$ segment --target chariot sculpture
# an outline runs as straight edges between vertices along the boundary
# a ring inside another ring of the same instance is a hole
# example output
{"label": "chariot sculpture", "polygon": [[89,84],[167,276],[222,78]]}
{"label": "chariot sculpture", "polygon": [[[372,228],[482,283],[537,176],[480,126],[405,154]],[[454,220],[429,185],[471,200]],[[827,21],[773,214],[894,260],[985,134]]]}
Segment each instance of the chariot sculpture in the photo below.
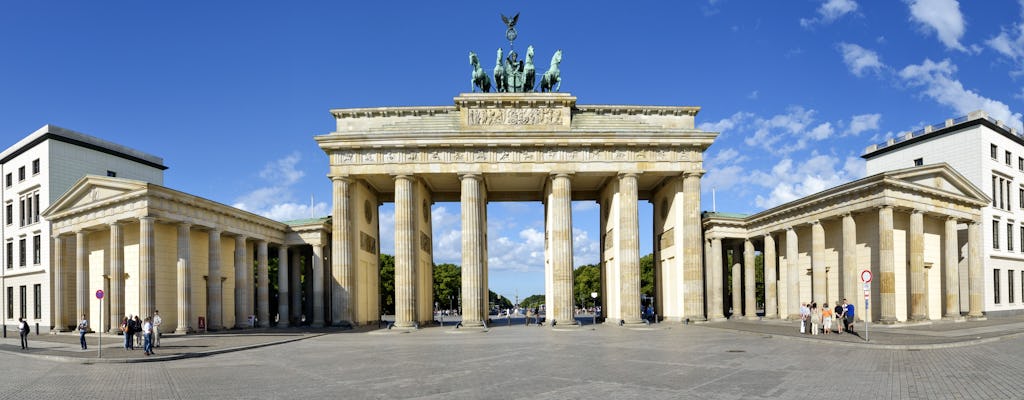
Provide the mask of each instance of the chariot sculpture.
{"label": "chariot sculpture", "polygon": [[[493,87],[496,92],[518,93],[539,91],[544,92],[556,92],[560,90],[561,79],[559,65],[562,59],[562,50],[557,50],[552,57],[549,69],[542,74],[538,85],[536,70],[534,62],[535,57],[533,46],[527,46],[525,60],[520,60],[518,54],[514,48],[514,41],[518,35],[514,27],[518,23],[519,13],[511,17],[501,16],[506,28],[506,37],[509,41],[510,47],[506,55],[502,48],[498,48],[496,61],[492,76],[494,80]],[[492,87],[491,81],[480,64],[479,59],[475,52],[470,52],[470,63],[473,69],[472,73],[471,86],[472,91],[490,92]]]}

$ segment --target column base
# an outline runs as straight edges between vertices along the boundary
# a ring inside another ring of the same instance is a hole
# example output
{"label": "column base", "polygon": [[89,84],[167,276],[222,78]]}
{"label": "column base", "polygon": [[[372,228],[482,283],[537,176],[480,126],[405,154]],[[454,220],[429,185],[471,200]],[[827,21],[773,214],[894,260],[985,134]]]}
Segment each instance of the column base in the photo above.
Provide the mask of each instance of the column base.
{"label": "column base", "polygon": [[800,314],[796,313],[798,314],[791,314],[784,319],[786,319],[792,321],[797,321],[801,320],[801,318]]}
{"label": "column base", "polygon": [[743,319],[748,320],[754,321],[761,320],[762,318],[762,317],[754,315],[755,316],[744,316]]}
{"label": "column base", "polygon": [[724,315],[722,316],[713,316],[707,320],[709,321],[707,322],[723,322],[728,320]]}
{"label": "column base", "polygon": [[180,328],[175,330],[173,334],[180,335],[184,335],[196,332],[190,327],[186,328]]}
{"label": "column base", "polygon": [[909,322],[923,322],[928,320],[927,316],[923,315],[911,315],[908,321]]}
{"label": "column base", "polygon": [[968,315],[967,318],[968,320],[975,321],[983,321],[987,320],[987,317],[983,315]]}
{"label": "column base", "polygon": [[943,317],[942,318],[943,321],[960,322],[965,322],[966,320],[964,317],[958,314],[953,314],[955,315],[947,315]]}
{"label": "column base", "polygon": [[879,319],[876,323],[886,325],[892,325],[897,323],[898,322],[895,318],[889,317],[884,317]]}
{"label": "column base", "polygon": [[354,329],[354,324],[350,321],[342,321],[334,323],[330,326],[337,328],[350,329]]}

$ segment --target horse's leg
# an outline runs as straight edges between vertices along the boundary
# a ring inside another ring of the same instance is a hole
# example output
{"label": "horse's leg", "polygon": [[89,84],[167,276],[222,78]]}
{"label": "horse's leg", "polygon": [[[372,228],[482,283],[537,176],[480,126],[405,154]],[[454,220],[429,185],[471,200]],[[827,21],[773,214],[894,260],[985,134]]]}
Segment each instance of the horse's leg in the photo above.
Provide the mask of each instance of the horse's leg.
{"label": "horse's leg", "polygon": [[560,86],[562,81],[560,77],[560,75],[557,80],[556,88],[553,90],[556,92],[560,91]]}

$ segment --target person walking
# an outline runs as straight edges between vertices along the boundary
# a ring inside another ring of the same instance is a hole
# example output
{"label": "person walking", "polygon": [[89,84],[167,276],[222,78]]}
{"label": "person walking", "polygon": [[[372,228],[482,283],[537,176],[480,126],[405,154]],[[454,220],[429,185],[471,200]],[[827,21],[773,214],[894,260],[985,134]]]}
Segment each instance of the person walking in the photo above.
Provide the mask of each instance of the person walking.
{"label": "person walking", "polygon": [[80,343],[82,351],[87,349],[87,344],[85,336],[89,328],[89,324],[85,314],[83,314],[80,322],[78,325],[78,330],[80,334]]}
{"label": "person walking", "polygon": [[821,322],[821,312],[818,307],[817,303],[811,303],[810,309],[811,315],[811,335],[819,335],[819,326]]}
{"label": "person walking", "polygon": [[19,318],[19,332],[21,343],[21,349],[25,350],[28,349],[28,345],[27,338],[29,334],[30,330],[29,325],[23,318]]}
{"label": "person walking", "polygon": [[144,348],[145,355],[149,356],[149,355],[153,354],[152,347],[152,340],[153,328],[152,319],[149,317],[147,317],[144,322],[142,326],[142,332],[144,339],[143,350]]}
{"label": "person walking", "polygon": [[131,330],[131,323],[130,314],[122,319],[120,327],[121,332],[124,337],[124,346],[123,344],[125,350],[132,350],[134,349],[132,337],[133,333]]}
{"label": "person walking", "polygon": [[160,327],[162,323],[162,319],[160,315],[158,310],[155,309],[153,319],[153,333],[154,347],[160,348]]}
{"label": "person walking", "polygon": [[822,317],[824,334],[828,335],[831,333],[832,319],[832,310],[829,308],[828,303],[824,303],[822,309]]}

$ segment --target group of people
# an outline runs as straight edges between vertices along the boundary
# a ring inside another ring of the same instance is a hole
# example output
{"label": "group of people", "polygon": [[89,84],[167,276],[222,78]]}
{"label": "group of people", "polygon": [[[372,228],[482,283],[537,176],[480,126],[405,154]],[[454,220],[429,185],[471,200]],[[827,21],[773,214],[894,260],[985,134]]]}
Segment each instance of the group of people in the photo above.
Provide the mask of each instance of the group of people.
{"label": "group of people", "polygon": [[154,354],[153,347],[160,347],[160,339],[159,328],[162,323],[162,319],[159,314],[159,310],[155,310],[154,316],[141,319],[139,315],[132,316],[128,315],[122,319],[120,330],[124,336],[124,350],[134,350],[136,345],[142,346],[146,356]]}
{"label": "group of people", "polygon": [[855,309],[853,304],[848,303],[846,299],[843,299],[841,304],[836,304],[834,308],[830,308],[828,303],[824,303],[820,308],[816,302],[802,304],[800,310],[801,322],[800,329],[800,333],[809,333],[813,335],[818,335],[821,331],[824,334],[829,334],[833,332],[833,322],[835,323],[836,333],[841,334],[845,331],[847,332],[854,333]]}

